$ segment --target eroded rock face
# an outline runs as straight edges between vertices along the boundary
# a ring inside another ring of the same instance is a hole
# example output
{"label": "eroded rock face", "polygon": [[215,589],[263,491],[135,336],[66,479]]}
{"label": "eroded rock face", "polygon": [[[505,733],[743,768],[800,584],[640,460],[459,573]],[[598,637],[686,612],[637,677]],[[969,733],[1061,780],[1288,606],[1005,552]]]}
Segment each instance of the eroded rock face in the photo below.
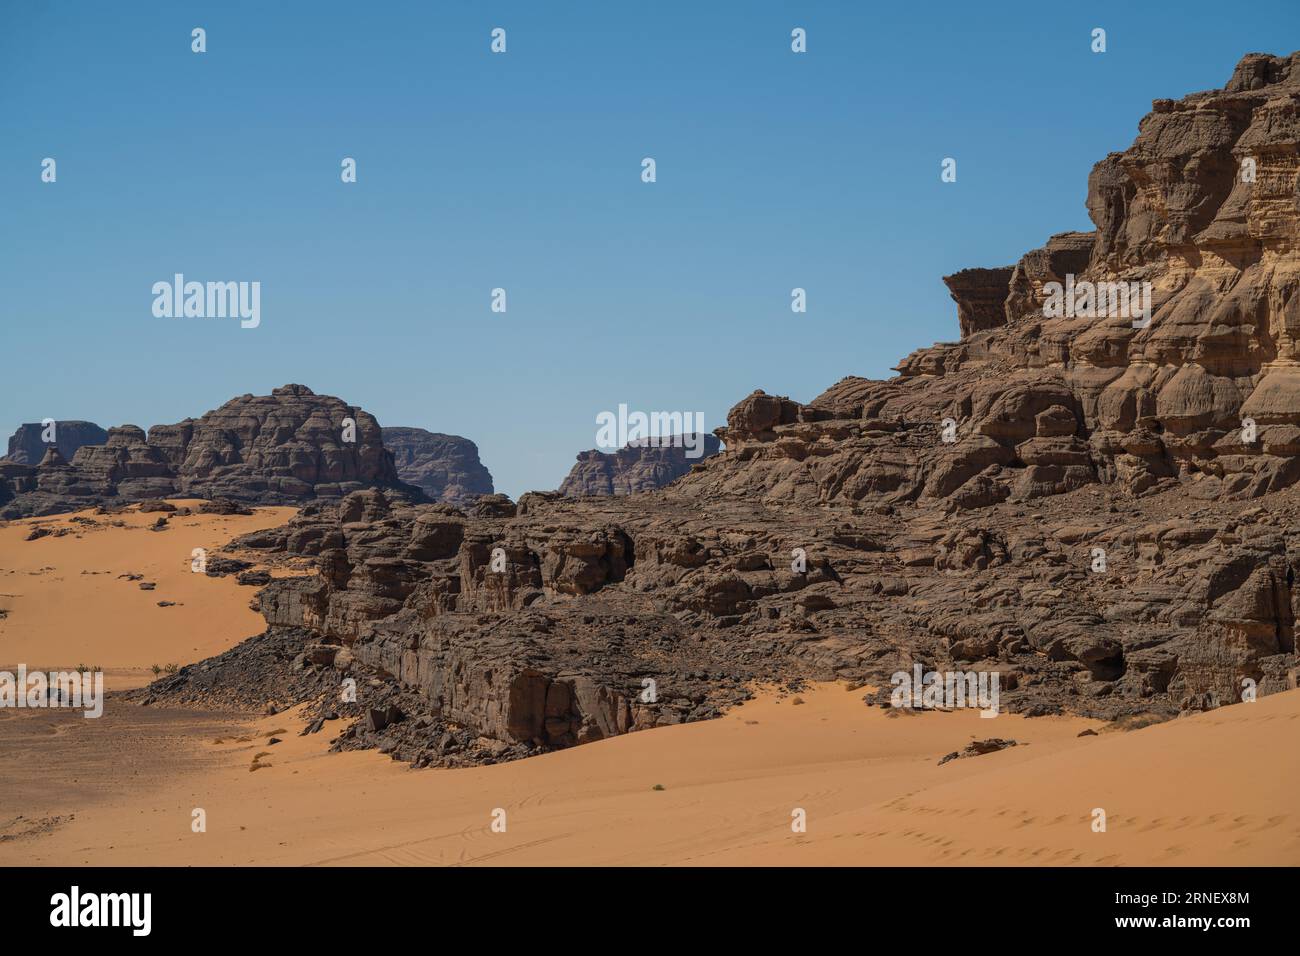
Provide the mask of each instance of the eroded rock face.
{"label": "eroded rock face", "polygon": [[996,328],[1006,323],[1005,304],[1013,271],[1011,267],[989,269],[981,268],[966,269],[943,279],[958,307],[958,321],[962,338],[977,332]]}
{"label": "eroded rock face", "polygon": [[[734,407],[721,434],[729,449],[717,465],[689,478],[712,490],[831,501],[944,499],[960,509],[1056,495],[1097,481],[1136,496],[1179,483],[1200,499],[1255,498],[1300,480],[1292,443],[1300,423],[1300,186],[1300,54],[1282,58],[1251,54],[1241,62],[1226,89],[1155,102],[1133,146],[1098,163],[1088,182],[1087,207],[1098,229],[1093,233],[1062,233],[1008,269],[966,270],[946,279],[958,308],[962,339],[915,352],[899,365],[900,377],[884,382],[848,378],[806,404],[754,395]],[[1149,283],[1151,314],[1047,317],[1052,283],[1112,290]],[[1043,433],[1038,415],[1057,405],[1055,432]]]}
{"label": "eroded rock face", "polygon": [[1082,275],[1087,269],[1095,242],[1095,233],[1068,232],[1052,236],[1044,247],[1027,252],[1015,266],[1009,279],[1007,296],[1003,303],[1004,324],[1024,315],[1042,311],[1045,302],[1044,285],[1053,282],[1063,283],[1069,275]]}
{"label": "eroded rock face", "polygon": [[[318,396],[305,386],[289,385],[273,390],[271,396],[241,396],[195,420],[178,469],[180,492],[206,498],[221,496],[264,503],[297,501],[308,497],[336,497],[365,486],[399,484],[392,456],[384,449],[380,427],[372,415],[331,396]],[[353,423],[351,436],[344,433],[348,422]]]}
{"label": "eroded rock face", "polygon": [[[274,555],[315,558],[317,575],[276,580],[257,595],[269,628],[265,641],[283,642],[286,634],[304,634],[301,667],[365,672],[403,689],[406,709],[428,715],[417,741],[408,741],[412,728],[358,727],[349,740],[396,733],[405,741],[394,755],[422,763],[478,762],[569,746],[639,729],[712,716],[749,695],[749,685],[771,673],[762,648],[716,646],[704,653],[691,622],[634,586],[637,550],[627,530],[582,510],[567,514],[568,499],[555,495],[527,495],[517,509],[469,514],[447,505],[410,505],[373,489],[305,507],[287,526],[244,536],[238,546]],[[480,743],[447,751],[445,736],[466,727]],[[168,692],[184,700],[193,689],[181,681]]]}
{"label": "eroded rock face", "polygon": [[[694,465],[719,451],[720,443],[715,435],[672,436],[669,442],[660,444],[647,440],[633,442],[613,453],[605,453],[595,450],[580,453],[574,466],[558,490],[566,496],[603,495],[625,495],[662,488],[688,473]],[[694,447],[700,450],[699,456],[693,458],[688,455]]]}
{"label": "eroded rock face", "polygon": [[474,442],[462,437],[430,432],[420,428],[400,427],[383,427],[382,432],[383,445],[393,453],[398,476],[403,481],[421,488],[433,501],[468,505],[480,496],[494,494],[492,475],[480,461],[478,449]]}
{"label": "eroded rock face", "polygon": [[[1172,488],[1131,503],[1095,482],[1051,497],[955,511],[918,502],[865,507],[795,501],[779,507],[745,495],[701,495],[678,484],[650,494],[573,499],[551,494],[526,496],[513,515],[472,515],[445,505],[409,505],[372,490],[309,505],[285,527],[252,533],[236,543],[275,556],[315,559],[317,575],[273,580],[257,597],[272,641],[300,632],[301,667],[377,679],[352,716],[399,692],[406,712],[427,715],[423,727],[352,731],[341,746],[386,745],[401,760],[451,765],[520,756],[668,723],[706,718],[745,698],[754,684],[838,679],[889,688],[892,674],[915,668],[999,673],[1002,711],[1035,714],[1069,711],[1108,719],[1139,714],[1167,716],[1295,686],[1300,553],[1300,489],[1293,488],[1255,503],[1204,505]],[[1039,414],[1046,440],[1069,425],[1060,405]],[[448,734],[471,733],[445,753]]]}
{"label": "eroded rock face", "polygon": [[0,471],[0,518],[50,514],[97,505],[176,495],[206,498],[227,498],[260,504],[286,504],[319,497],[338,497],[361,488],[373,486],[402,489],[420,499],[421,492],[399,481],[391,453],[384,449],[379,426],[373,416],[334,397],[317,395],[303,385],[287,385],[266,396],[243,395],[200,417],[172,425],[154,426],[148,434],[134,424],[110,428],[102,444],[81,446],[71,460],[42,461],[38,466],[6,467]]}
{"label": "eroded rock face", "polygon": [[[81,446],[101,444],[107,440],[108,434],[99,426],[92,422],[77,420],[55,421],[54,445],[64,459],[70,459]],[[40,463],[49,446],[41,439],[46,427],[40,423],[28,423],[20,426],[9,439],[6,460],[17,464],[36,465]]]}

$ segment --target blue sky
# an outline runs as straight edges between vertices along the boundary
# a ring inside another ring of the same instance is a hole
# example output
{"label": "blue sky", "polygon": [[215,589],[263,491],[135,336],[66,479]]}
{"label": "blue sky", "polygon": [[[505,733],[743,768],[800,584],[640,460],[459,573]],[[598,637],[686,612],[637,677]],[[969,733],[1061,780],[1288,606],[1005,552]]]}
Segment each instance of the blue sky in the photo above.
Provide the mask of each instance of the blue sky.
{"label": "blue sky", "polygon": [[[965,267],[1007,265],[1057,231],[1091,228],[1084,206],[1087,171],[1109,151],[1127,148],[1152,100],[1223,85],[1244,52],[1288,53],[1300,46],[1300,4],[1279,0],[1226,9],[1221,3],[1137,4],[765,2],[98,3],[8,1],[0,7],[0,355],[0,432],[43,417],[148,425],[196,416],[234,396],[296,381],[362,406],[387,423],[469,436],[504,493],[557,487],[579,450],[594,447],[598,412],[618,409],[703,411],[710,430],[754,387],[806,401],[846,374],[880,377],[913,348],[957,337],[955,309],[939,277]],[[178,271],[192,279],[261,281],[262,325],[242,330],[236,321],[154,318],[151,286]],[[342,157],[358,160],[358,183],[340,183]],[[790,313],[791,288],[807,289],[808,313]],[[809,53],[790,52],[790,30],[806,28]],[[507,54],[488,51],[492,28],[507,29]],[[507,289],[508,312],[489,311],[491,288]],[[190,30],[205,27],[209,52],[191,53]],[[941,159],[958,159],[957,183],[940,182]],[[1107,29],[1107,53],[1090,53],[1090,30]],[[40,182],[40,161],[57,159],[58,182]],[[640,182],[644,156],[656,158],[658,182]]]}

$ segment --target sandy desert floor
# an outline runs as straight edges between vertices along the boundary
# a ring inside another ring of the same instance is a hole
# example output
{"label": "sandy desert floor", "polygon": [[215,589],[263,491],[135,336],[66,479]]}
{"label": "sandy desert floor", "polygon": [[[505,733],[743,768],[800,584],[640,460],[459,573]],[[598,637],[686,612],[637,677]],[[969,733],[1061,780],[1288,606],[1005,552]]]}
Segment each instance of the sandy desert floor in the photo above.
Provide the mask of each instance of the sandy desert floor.
{"label": "sandy desert floor", "polygon": [[[817,685],[795,697],[771,692],[717,720],[650,731],[499,766],[416,772],[375,753],[329,754],[328,739],[340,726],[303,738],[295,712],[259,717],[153,710],[115,701],[98,721],[64,711],[0,711],[0,864],[304,865],[467,864],[817,864],[1300,865],[1300,746],[1300,691],[1128,732],[1080,718],[981,718],[974,712],[895,714],[869,706],[842,685]],[[284,520],[264,510],[251,518],[208,519],[178,546],[155,541],[170,536],[131,526],[25,543],[19,522],[0,530],[0,580],[26,586],[1,634],[34,661],[91,656],[125,670],[158,656],[185,662],[222,649],[261,629],[246,607],[251,589],[188,572],[189,548],[219,545],[241,531]],[[938,765],[939,758],[976,738],[1013,737],[1021,746]],[[148,572],[159,588],[142,596],[112,592],[119,569]],[[193,608],[195,632],[177,640],[176,621],[153,603],[165,596]],[[22,611],[45,607],[40,639],[18,628]],[[119,617],[109,629],[94,627],[93,600]],[[806,833],[791,831],[796,808],[806,813]],[[9,572],[49,565],[58,570],[41,576]],[[205,811],[206,833],[191,828],[195,809]],[[1106,811],[1106,832],[1093,830],[1095,809]],[[115,575],[81,575],[81,570],[102,568]],[[504,810],[505,833],[491,825]]]}
{"label": "sandy desert floor", "polygon": [[[264,508],[249,516],[194,515],[170,518],[168,531],[148,530],[160,515],[132,510],[115,515],[96,515],[92,512],[11,522],[0,527],[0,617],[0,669],[12,671],[21,662],[31,670],[67,669],[82,664],[103,669],[109,690],[142,686],[152,679],[150,667],[189,663],[217,654],[264,629],[263,619],[247,605],[256,588],[238,586],[233,577],[213,578],[191,572],[192,549],[202,548],[212,553],[238,535],[284,523],[295,511],[291,508]],[[35,526],[66,532],[30,541],[24,540]],[[178,507],[199,505],[197,501],[173,500]],[[156,586],[146,591],[139,584],[151,582]],[[139,581],[124,576],[141,575]]]}

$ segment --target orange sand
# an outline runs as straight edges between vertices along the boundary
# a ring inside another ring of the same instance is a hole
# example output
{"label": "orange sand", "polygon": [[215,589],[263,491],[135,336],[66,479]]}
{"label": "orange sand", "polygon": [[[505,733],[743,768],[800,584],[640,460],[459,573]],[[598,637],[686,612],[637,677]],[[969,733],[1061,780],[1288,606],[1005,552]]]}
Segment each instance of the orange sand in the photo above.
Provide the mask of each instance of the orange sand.
{"label": "orange sand", "polygon": [[[40,837],[0,843],[0,863],[192,865],[327,864],[855,864],[1294,865],[1300,862],[1300,814],[1293,802],[1300,775],[1295,743],[1300,727],[1300,691],[1136,731],[1075,737],[1086,721],[1064,718],[982,720],[970,712],[890,718],[837,685],[805,692],[805,705],[766,696],[714,721],[645,732],[505,765],[453,771],[412,771],[375,753],[325,754],[326,733],[301,738],[290,714],[258,720],[257,731],[290,730],[275,746],[262,735],[243,743],[201,744],[219,756],[215,765],[151,789],[76,811],[74,820]],[[937,766],[938,757],[991,730],[1029,745]],[[207,812],[207,832],[190,832],[191,812],[198,806]],[[791,812],[798,806],[807,812],[807,833],[791,832]],[[1107,832],[1092,832],[1092,809],[1107,811]],[[506,810],[506,833],[491,832],[492,813]],[[265,751],[263,770],[248,770],[254,755]]]}
{"label": "orange sand", "polygon": [[[213,578],[190,571],[192,549],[205,547],[210,554],[240,534],[285,523],[295,510],[291,508],[264,508],[249,516],[196,515],[171,518],[168,531],[148,531],[160,514],[131,511],[118,515],[96,515],[89,510],[79,514],[98,523],[94,527],[77,525],[68,515],[11,522],[0,528],[0,608],[9,614],[0,620],[0,669],[12,671],[22,662],[32,669],[72,668],[80,664],[103,667],[108,689],[123,689],[142,685],[151,680],[150,666],[189,663],[217,654],[264,629],[262,617],[247,607],[257,588],[238,586],[233,577]],[[33,526],[72,527],[76,533],[25,541]],[[117,575],[138,574],[157,584],[154,590],[141,590],[138,583]],[[176,602],[173,607],[158,607],[159,600]],[[124,528],[111,527],[109,521],[124,521]],[[199,502],[175,500],[178,507]]]}

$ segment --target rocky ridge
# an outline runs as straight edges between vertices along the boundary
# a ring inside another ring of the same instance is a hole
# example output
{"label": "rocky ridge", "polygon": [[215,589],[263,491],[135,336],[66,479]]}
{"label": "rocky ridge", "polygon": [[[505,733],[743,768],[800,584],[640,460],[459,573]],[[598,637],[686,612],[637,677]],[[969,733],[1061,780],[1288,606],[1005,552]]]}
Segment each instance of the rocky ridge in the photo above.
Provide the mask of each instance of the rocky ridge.
{"label": "rocky ridge", "polygon": [[360,488],[379,486],[422,498],[420,491],[399,481],[392,454],[383,447],[380,427],[372,415],[335,397],[318,395],[303,385],[286,385],[265,396],[243,395],[198,418],[144,430],[132,424],[110,428],[102,444],[80,446],[70,460],[51,447],[36,466],[0,460],[0,518],[47,515],[82,508],[169,496],[233,499],[256,504],[288,504],[319,497],[338,497]]}
{"label": "rocky ridge", "polygon": [[[1296,687],[1295,619],[1300,609],[1300,395],[1300,259],[1300,58],[1249,54],[1223,89],[1155,103],[1131,149],[1106,157],[1089,177],[1088,204],[1096,232],[1059,234],[1012,266],[949,276],[962,337],[909,355],[888,382],[848,378],[806,404],[757,391],[735,405],[717,436],[727,447],[663,489],[639,494],[576,498],[550,493],[481,500],[467,509],[407,503],[372,489],[310,504],[285,527],[248,536],[238,544],[277,557],[315,560],[317,576],[274,581],[257,596],[271,642],[284,649],[278,668],[313,675],[316,705],[336,715],[332,688],[356,672],[363,715],[335,740],[335,746],[380,746],[397,758],[440,765],[506,758],[716,713],[760,684],[839,679],[886,703],[892,674],[914,668],[998,673],[1004,711],[1032,715],[1069,711],[1109,719],[1162,719]],[[1043,314],[1051,282],[1151,282],[1151,322],[1135,324],[1130,316],[1059,319]],[[213,670],[207,661],[150,690],[159,705],[199,692]]]}

